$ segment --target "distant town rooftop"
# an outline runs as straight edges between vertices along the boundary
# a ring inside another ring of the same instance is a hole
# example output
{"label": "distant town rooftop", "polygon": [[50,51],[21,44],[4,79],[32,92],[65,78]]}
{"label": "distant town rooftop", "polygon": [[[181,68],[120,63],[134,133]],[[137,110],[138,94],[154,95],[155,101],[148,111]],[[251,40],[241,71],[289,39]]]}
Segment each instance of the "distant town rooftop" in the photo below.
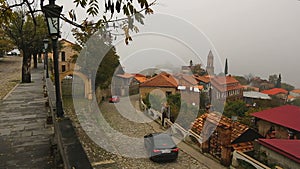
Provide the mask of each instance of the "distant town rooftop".
{"label": "distant town rooftop", "polygon": [[243,97],[249,98],[258,99],[270,100],[271,98],[268,94],[260,93],[262,92],[250,91],[244,91],[243,93]]}
{"label": "distant town rooftop", "polygon": [[251,115],[253,116],[260,119],[273,123],[292,129],[299,131],[300,131],[300,107],[295,106],[291,105],[285,105],[283,106],[274,108],[254,113]]}

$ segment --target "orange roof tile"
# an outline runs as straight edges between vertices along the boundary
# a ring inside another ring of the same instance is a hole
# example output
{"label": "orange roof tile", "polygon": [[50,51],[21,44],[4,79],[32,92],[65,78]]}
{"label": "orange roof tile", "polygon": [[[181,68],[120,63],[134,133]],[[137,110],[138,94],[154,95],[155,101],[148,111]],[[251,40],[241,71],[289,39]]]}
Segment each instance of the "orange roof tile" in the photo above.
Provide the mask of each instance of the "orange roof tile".
{"label": "orange roof tile", "polygon": [[275,95],[283,93],[283,94],[287,94],[289,92],[287,90],[280,88],[272,88],[274,89],[265,90],[261,92],[269,95]]}
{"label": "orange roof tile", "polygon": [[178,84],[177,80],[170,74],[163,72],[156,76],[147,80],[139,86],[142,87],[172,87],[177,88]]}
{"label": "orange roof tile", "polygon": [[296,89],[291,91],[291,92],[295,93],[299,93],[300,95],[300,89]]}
{"label": "orange roof tile", "polygon": [[143,83],[148,79],[145,77],[135,77],[136,80],[141,83]]}
{"label": "orange roof tile", "polygon": [[123,73],[125,74],[117,74],[116,76],[123,78],[133,78],[134,76],[134,75],[127,73]]}
{"label": "orange roof tile", "polygon": [[205,83],[209,83],[210,81],[210,77],[206,76],[194,76],[196,80],[201,81]]}

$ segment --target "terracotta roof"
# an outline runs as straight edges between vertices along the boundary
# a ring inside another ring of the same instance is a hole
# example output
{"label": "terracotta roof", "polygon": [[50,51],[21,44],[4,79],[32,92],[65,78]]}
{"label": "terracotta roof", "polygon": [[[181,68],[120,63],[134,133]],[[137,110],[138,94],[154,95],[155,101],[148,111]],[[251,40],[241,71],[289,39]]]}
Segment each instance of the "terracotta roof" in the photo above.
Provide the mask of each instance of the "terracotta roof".
{"label": "terracotta roof", "polygon": [[129,79],[127,78],[133,78],[134,76],[134,75],[127,73],[123,73],[125,74],[117,74],[116,76],[123,78]]}
{"label": "terracotta roof", "polygon": [[291,91],[291,92],[295,93],[299,93],[300,95],[300,89],[296,89]]}
{"label": "terracotta roof", "polygon": [[231,127],[232,130],[231,135],[231,142],[233,142],[240,136],[249,129],[247,126],[238,122],[234,122],[230,119],[226,117],[213,112],[209,113],[206,113],[202,115],[193,122],[191,130],[200,135],[201,135],[202,130],[205,122],[205,120],[207,120],[212,123],[217,125],[219,127],[227,128]]}
{"label": "terracotta roof", "polygon": [[[198,82],[193,75],[181,74],[182,73],[178,74],[175,74],[174,76],[179,82],[180,83],[180,80],[183,80],[189,83],[191,86],[199,84],[198,83]],[[181,85],[182,85],[182,84],[178,84]]]}
{"label": "terracotta roof", "polygon": [[136,76],[135,78],[138,82],[143,83],[148,79],[145,77],[141,77],[137,76],[139,77]]}
{"label": "terracotta roof", "polygon": [[232,90],[243,89],[243,87],[234,77],[230,76],[215,76],[215,77],[211,79],[211,83],[213,87],[215,87],[218,91],[223,92]]}
{"label": "terracotta roof", "polygon": [[154,77],[149,79],[140,85],[140,87],[172,87],[177,88],[178,84],[178,83],[174,77],[170,74],[164,72],[162,73],[161,73]]}
{"label": "terracotta roof", "polygon": [[234,144],[232,145],[233,149],[237,151],[246,152],[254,150],[254,146],[252,141],[247,142]]}
{"label": "terracotta roof", "polygon": [[300,131],[300,107],[295,106],[291,105],[285,105],[283,106],[274,108],[254,113],[251,115],[253,116],[266,121],[273,123],[292,129],[299,131]]}
{"label": "terracotta roof", "polygon": [[264,146],[280,154],[298,163],[300,163],[300,140],[296,140],[280,139],[259,139],[258,142],[259,143]]}
{"label": "terracotta roof", "polygon": [[213,81],[221,85],[236,83],[239,83],[234,77],[229,75],[230,76],[216,76],[213,78],[212,79]]}
{"label": "terracotta roof", "polygon": [[195,79],[199,81],[201,81],[205,83],[209,83],[210,81],[210,77],[206,76],[194,76]]}
{"label": "terracotta roof", "polygon": [[281,93],[286,94],[288,93],[288,91],[284,89],[280,88],[272,88],[274,89],[265,90],[261,92],[269,95],[276,95]]}

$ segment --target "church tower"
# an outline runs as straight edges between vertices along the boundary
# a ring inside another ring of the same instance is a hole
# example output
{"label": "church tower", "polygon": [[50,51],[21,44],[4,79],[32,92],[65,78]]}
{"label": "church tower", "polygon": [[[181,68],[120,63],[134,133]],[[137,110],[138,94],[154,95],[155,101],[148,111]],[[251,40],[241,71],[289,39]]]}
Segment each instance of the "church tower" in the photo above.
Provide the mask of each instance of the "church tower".
{"label": "church tower", "polygon": [[214,57],[211,50],[210,51],[207,58],[207,63],[206,70],[209,76],[210,75],[214,75],[214,65],[213,60],[214,62]]}

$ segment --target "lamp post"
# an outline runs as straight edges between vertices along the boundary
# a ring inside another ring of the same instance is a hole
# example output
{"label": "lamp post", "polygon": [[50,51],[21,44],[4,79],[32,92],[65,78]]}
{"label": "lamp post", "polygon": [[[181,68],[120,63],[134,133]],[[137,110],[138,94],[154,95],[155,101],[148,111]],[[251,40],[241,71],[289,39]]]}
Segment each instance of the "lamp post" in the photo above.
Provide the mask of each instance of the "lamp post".
{"label": "lamp post", "polygon": [[56,98],[56,111],[57,117],[63,117],[64,115],[62,104],[60,88],[59,72],[58,65],[59,67],[58,58],[58,49],[57,45],[59,36],[60,38],[59,21],[60,15],[62,11],[62,7],[59,6],[55,4],[55,0],[49,0],[49,4],[45,6],[43,6],[43,11],[45,15],[47,23],[49,34],[51,38],[52,42],[53,53],[54,67],[55,82]]}
{"label": "lamp post", "polygon": [[49,78],[48,65],[48,50],[47,52],[49,40],[47,39],[45,39],[43,40],[45,53],[44,63],[46,71],[46,78]]}

